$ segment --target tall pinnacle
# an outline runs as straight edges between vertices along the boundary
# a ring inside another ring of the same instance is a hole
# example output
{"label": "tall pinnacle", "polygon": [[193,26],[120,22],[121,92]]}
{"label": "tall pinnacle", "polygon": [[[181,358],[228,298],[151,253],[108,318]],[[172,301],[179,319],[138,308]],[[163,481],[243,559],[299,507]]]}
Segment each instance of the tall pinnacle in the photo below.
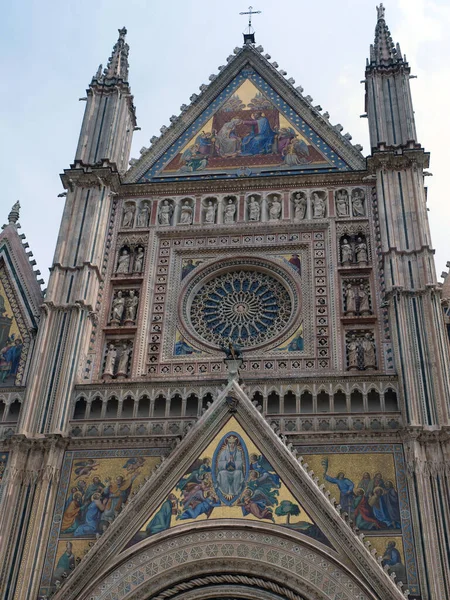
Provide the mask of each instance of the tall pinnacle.
{"label": "tall pinnacle", "polygon": [[399,44],[395,46],[392,40],[391,34],[385,20],[385,8],[382,3],[377,8],[377,24],[375,30],[375,37],[374,44],[370,46],[370,66],[389,66],[403,62],[403,60]]}
{"label": "tall pinnacle", "polygon": [[106,68],[104,70],[103,78],[110,78],[121,79],[127,82],[128,78],[129,63],[128,63],[129,45],[125,42],[125,38],[127,31],[125,27],[119,30],[119,38],[114,46]]}

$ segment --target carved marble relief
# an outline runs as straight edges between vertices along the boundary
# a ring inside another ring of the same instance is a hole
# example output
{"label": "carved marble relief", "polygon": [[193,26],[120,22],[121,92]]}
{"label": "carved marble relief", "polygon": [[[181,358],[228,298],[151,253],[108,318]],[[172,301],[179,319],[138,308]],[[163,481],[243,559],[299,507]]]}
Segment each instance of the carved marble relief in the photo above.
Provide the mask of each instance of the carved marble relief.
{"label": "carved marble relief", "polygon": [[139,304],[139,295],[137,289],[120,289],[115,292],[112,303],[109,324],[115,326],[133,326],[136,322],[137,311]]}
{"label": "carved marble relief", "polygon": [[102,378],[106,380],[111,379],[123,379],[129,377],[130,373],[131,358],[133,349],[133,344],[132,340],[121,339],[117,340],[107,340],[104,357],[102,374]]}
{"label": "carved marble relief", "polygon": [[357,371],[372,370],[377,368],[376,346],[374,339],[374,335],[372,331],[353,330],[355,331],[346,331],[346,345],[347,367],[347,371]]}
{"label": "carved marble relief", "polygon": [[373,314],[371,292],[370,284],[368,279],[361,278],[355,279],[355,278],[343,280],[343,298],[344,314],[349,317],[360,316],[365,317]]}
{"label": "carved marble relief", "polygon": [[369,253],[366,236],[361,233],[351,235],[343,235],[340,240],[340,258],[342,266],[352,266],[356,265],[362,267],[368,266],[369,260]]}

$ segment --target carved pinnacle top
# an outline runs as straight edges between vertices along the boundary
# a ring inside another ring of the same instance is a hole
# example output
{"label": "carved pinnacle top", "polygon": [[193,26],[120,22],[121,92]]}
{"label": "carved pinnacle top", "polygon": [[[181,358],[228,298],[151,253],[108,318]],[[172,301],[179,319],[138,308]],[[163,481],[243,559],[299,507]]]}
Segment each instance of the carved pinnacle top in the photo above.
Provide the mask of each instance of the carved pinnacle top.
{"label": "carved pinnacle top", "polygon": [[128,62],[129,46],[125,43],[125,38],[127,31],[125,27],[119,30],[119,37],[113,48],[112,53],[108,61],[107,66],[104,71],[104,78],[111,78],[122,79],[127,82],[128,78],[128,72],[129,66]]}
{"label": "carved pinnacle top", "polygon": [[403,62],[401,51],[399,45],[394,45],[390,31],[385,20],[385,8],[382,3],[377,7],[377,22],[375,30],[375,38],[374,43],[370,48],[370,66],[377,65],[388,66],[397,64]]}
{"label": "carved pinnacle top", "polygon": [[8,224],[16,226],[16,224],[18,221],[20,213],[20,202],[16,201],[11,210],[8,216]]}

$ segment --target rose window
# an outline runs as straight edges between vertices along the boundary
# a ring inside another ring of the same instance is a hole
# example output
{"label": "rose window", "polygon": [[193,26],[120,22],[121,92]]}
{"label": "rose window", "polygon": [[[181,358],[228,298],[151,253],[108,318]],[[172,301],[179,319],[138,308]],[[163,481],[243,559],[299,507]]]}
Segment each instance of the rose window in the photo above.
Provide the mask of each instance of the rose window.
{"label": "rose window", "polygon": [[195,332],[207,342],[223,347],[229,339],[243,347],[252,347],[267,342],[282,332],[290,321],[293,309],[290,295],[287,288],[275,277],[259,271],[239,270],[220,274],[199,287],[193,296],[190,308],[190,320]]}

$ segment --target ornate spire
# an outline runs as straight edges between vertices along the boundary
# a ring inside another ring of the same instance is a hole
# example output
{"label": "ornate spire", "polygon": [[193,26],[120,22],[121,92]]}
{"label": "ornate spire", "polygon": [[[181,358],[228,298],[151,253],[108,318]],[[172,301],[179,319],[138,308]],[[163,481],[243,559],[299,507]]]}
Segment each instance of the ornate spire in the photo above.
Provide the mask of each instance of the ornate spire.
{"label": "ornate spire", "polygon": [[387,66],[397,64],[403,61],[399,44],[395,46],[392,40],[391,34],[385,20],[385,8],[382,3],[377,7],[377,24],[375,30],[375,39],[374,43],[370,48],[370,66],[374,65]]}
{"label": "ornate spire", "polygon": [[106,68],[105,69],[103,74],[104,78],[110,78],[121,79],[127,82],[128,78],[129,63],[128,63],[129,45],[125,43],[125,38],[127,31],[125,27],[119,30],[119,36],[118,40],[114,46]]}
{"label": "ornate spire", "polygon": [[[19,228],[20,226],[18,223],[19,216],[20,212],[20,202],[16,201],[14,205],[12,207],[10,212],[8,216],[8,225],[10,225],[14,226],[15,228]],[[4,225],[3,227],[4,229],[7,225]]]}

